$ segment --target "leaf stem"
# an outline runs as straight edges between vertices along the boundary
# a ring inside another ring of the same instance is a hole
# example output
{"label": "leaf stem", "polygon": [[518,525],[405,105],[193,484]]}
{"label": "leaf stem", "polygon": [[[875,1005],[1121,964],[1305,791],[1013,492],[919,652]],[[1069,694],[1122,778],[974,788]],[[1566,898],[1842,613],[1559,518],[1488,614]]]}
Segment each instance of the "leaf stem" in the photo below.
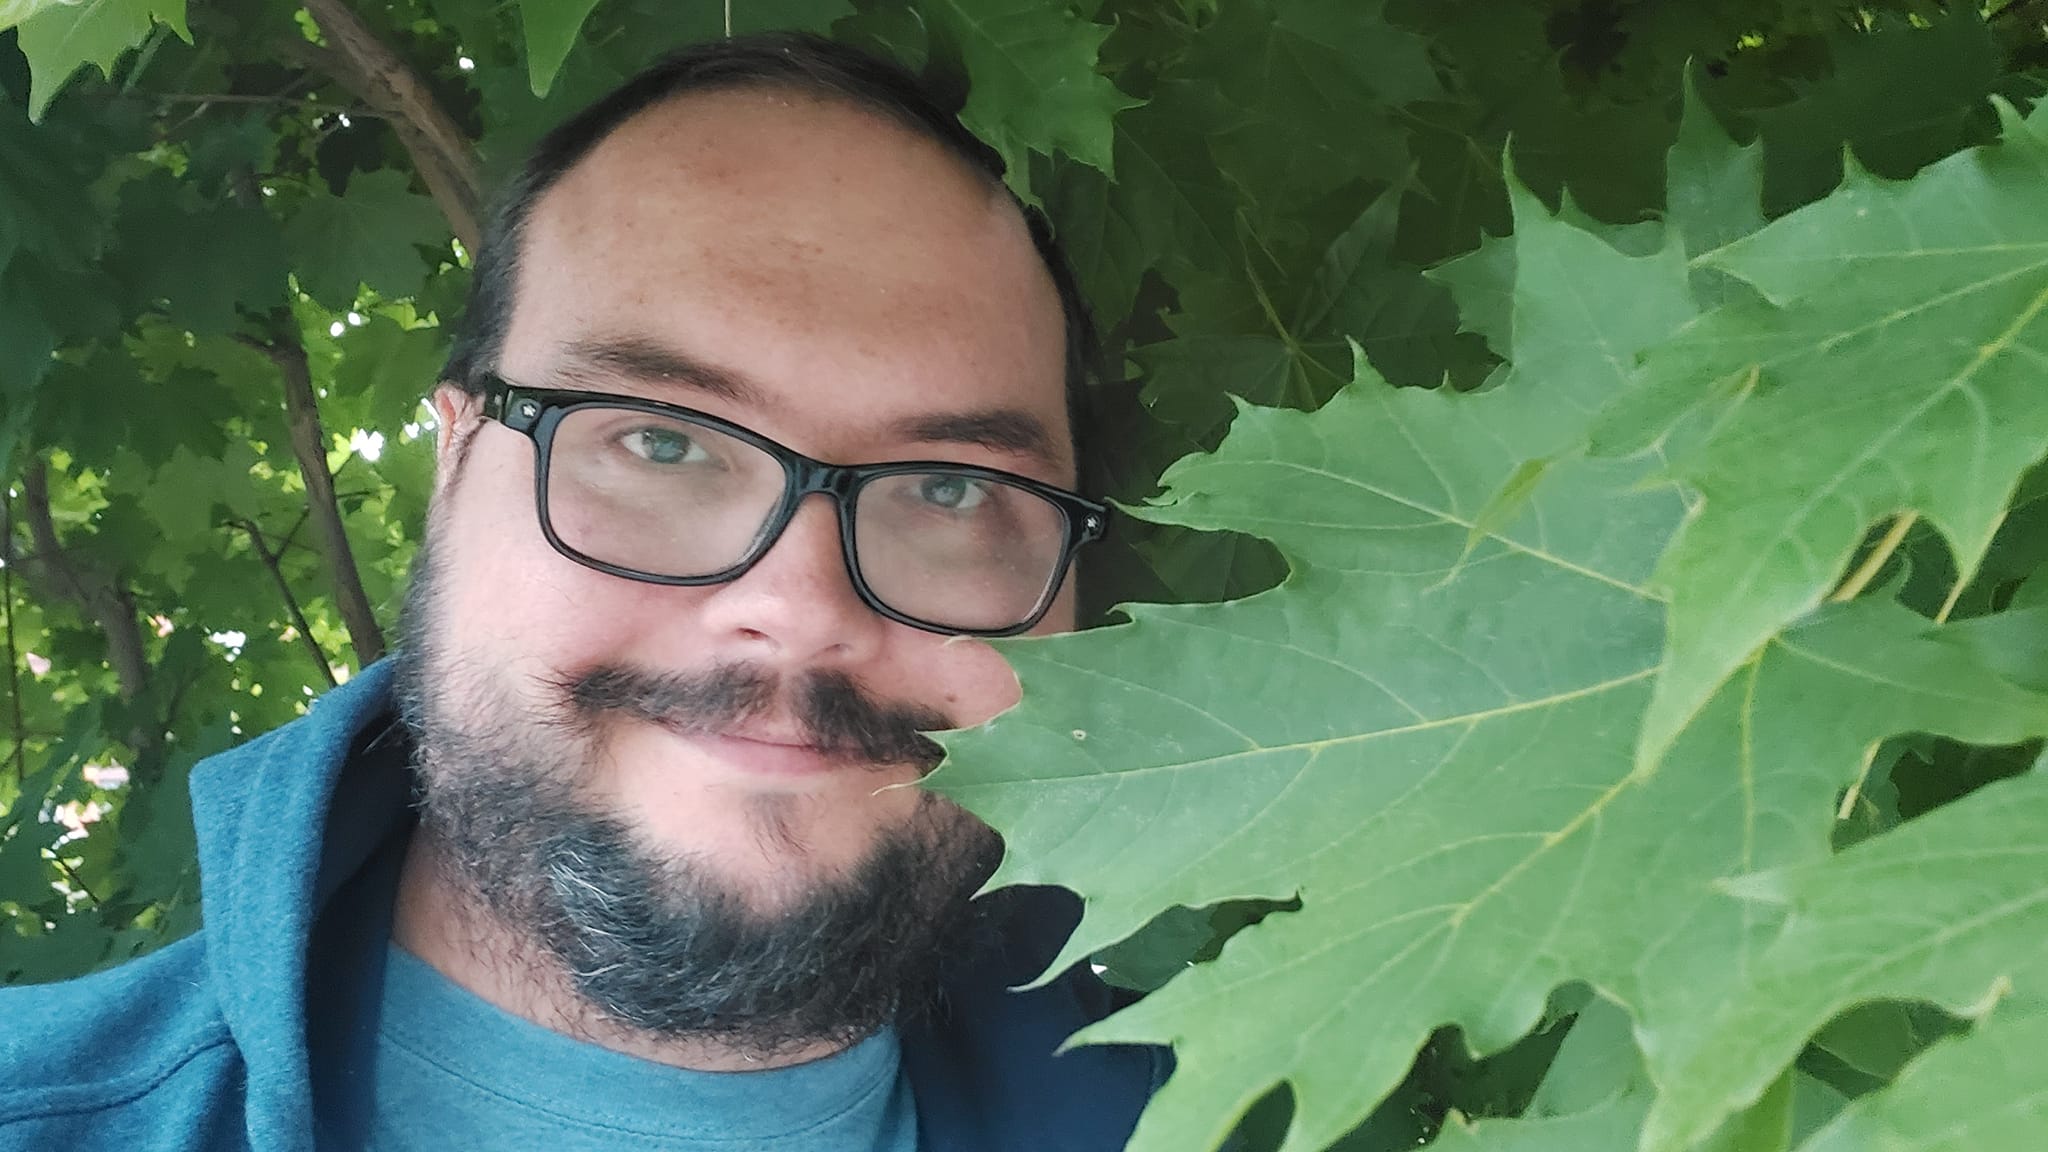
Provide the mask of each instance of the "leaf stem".
{"label": "leaf stem", "polygon": [[1873,742],[1866,749],[1858,775],[1844,794],[1837,812],[1837,821],[1845,821],[1852,815],[1862,789],[1865,785],[1880,746],[1879,742]]}
{"label": "leaf stem", "polygon": [[1877,575],[1902,542],[1906,534],[1917,521],[1918,512],[1909,510],[1898,515],[1891,527],[1863,562],[1829,598],[1830,602],[1846,602],[1859,596]]}
{"label": "leaf stem", "polygon": [[[1947,622],[1973,577],[1959,573],[1934,619],[1937,624],[1943,624]],[[1986,538],[1994,537],[2003,526],[2014,509],[2009,508],[2000,514]]]}
{"label": "leaf stem", "polygon": [[1967,584],[1966,580],[1959,577],[1954,583],[1935,617],[1935,623],[1940,624],[1946,623],[1957,604]]}

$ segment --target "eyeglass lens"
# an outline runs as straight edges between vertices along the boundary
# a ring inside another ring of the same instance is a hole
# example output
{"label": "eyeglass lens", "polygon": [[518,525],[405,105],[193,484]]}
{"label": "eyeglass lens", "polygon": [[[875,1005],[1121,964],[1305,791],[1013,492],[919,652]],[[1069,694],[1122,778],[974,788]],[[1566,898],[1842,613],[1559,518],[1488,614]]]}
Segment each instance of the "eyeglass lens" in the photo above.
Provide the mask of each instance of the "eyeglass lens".
{"label": "eyeglass lens", "polygon": [[[552,528],[563,544],[593,560],[649,575],[682,578],[713,575],[737,565],[756,548],[782,500],[788,480],[780,462],[765,450],[705,424],[630,409],[589,406],[565,412],[553,435],[548,471],[546,511]],[[1030,618],[1057,573],[1069,532],[1061,507],[1023,487],[969,474],[933,471],[884,475],[867,481],[852,498],[855,563],[871,594],[900,614],[943,628],[997,631]]]}

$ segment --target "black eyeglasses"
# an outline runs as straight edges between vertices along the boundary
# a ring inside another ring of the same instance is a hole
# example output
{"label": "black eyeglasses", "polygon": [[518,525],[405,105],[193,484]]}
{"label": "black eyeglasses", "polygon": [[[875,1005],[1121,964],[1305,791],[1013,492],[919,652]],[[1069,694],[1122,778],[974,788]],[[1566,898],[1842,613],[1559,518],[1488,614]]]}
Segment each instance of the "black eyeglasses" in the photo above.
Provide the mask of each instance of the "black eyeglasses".
{"label": "black eyeglasses", "polygon": [[1102,536],[1107,520],[1107,506],[1025,476],[969,465],[921,460],[840,467],[813,459],[746,428],[703,412],[631,396],[524,388],[487,374],[483,414],[530,438],[536,446],[536,501],[543,535],[559,553],[598,571],[655,584],[696,586],[739,578],[771,548],[808,495],[825,493],[837,506],[843,555],[853,586],[864,603],[888,619],[942,634],[1001,636],[1026,632],[1047,612],[1079,547]]}

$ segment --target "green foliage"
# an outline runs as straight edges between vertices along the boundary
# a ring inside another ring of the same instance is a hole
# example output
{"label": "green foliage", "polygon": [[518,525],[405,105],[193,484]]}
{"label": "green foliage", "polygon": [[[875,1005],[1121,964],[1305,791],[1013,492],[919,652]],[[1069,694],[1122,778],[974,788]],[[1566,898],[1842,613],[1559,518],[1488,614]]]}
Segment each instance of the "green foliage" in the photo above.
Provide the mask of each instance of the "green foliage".
{"label": "green foliage", "polygon": [[2038,1081],[2030,1066],[2048,1043],[2048,1014],[2016,1005],[1996,1013],[1966,1038],[1943,1044],[1905,1072],[1894,1090],[1856,1101],[1803,1146],[1802,1152],[1845,1152],[1878,1147],[1906,1152],[1949,1152],[1997,1147],[2019,1147],[2037,1138],[2048,1118]]}
{"label": "green foliage", "polygon": [[922,9],[934,34],[956,46],[973,81],[961,116],[967,126],[998,149],[1010,167],[1013,186],[1029,197],[1028,153],[1061,153],[1105,171],[1111,167],[1111,123],[1114,113],[1135,104],[1096,71],[1097,51],[1109,31],[1038,0],[931,0]]}
{"label": "green foliage", "polygon": [[408,191],[406,177],[396,170],[384,169],[360,174],[352,180],[346,194],[336,196],[317,186],[296,211],[283,234],[304,293],[336,312],[348,310],[364,287],[384,298],[406,298],[419,294],[429,273],[414,247],[446,244],[446,226],[431,199]]}
{"label": "green foliage", "polygon": [[1700,402],[1702,380],[1730,382],[1714,392],[1713,430],[1673,460],[1672,474],[1702,495],[1701,508],[1664,559],[1657,579],[1671,591],[1670,645],[1643,739],[1654,756],[1727,675],[1773,632],[1820,603],[1871,522],[1888,513],[1920,513],[1943,534],[1966,582],[1990,544],[2021,474],[2048,449],[2048,408],[2037,386],[2040,359],[2048,350],[2048,270],[2040,259],[2048,210],[2048,109],[2026,122],[2003,104],[2006,139],[1943,161],[1909,183],[1893,184],[1853,171],[1838,192],[1706,257],[1705,264],[1753,286],[1757,297],[1722,308],[1651,357],[1642,387],[1689,409]]}
{"label": "green foliage", "polygon": [[30,62],[36,77],[28,99],[31,116],[39,119],[57,92],[77,69],[88,63],[96,64],[103,76],[112,77],[118,57],[144,40],[159,21],[190,42],[186,23],[185,0],[80,0],[43,7],[20,23],[19,38],[22,51]]}
{"label": "green foliage", "polygon": [[524,31],[530,83],[534,96],[545,97],[564,59],[575,44],[577,36],[598,0],[576,0],[572,3],[559,3],[546,0],[527,0],[518,6]]}
{"label": "green foliage", "polygon": [[[1079,1038],[1173,1043],[1179,1069],[1143,1119],[1134,1148],[1389,1149],[1835,1152],[1872,1147],[2032,1152],[2042,1122],[2044,777],[2048,680],[2048,407],[2038,402],[2048,284],[2048,50],[2036,4],[1766,0],[1624,5],[1558,0],[566,0],[378,0],[352,9],[444,115],[488,185],[548,128],[671,46],[760,27],[824,30],[916,69],[1006,161],[1011,188],[1049,213],[1106,336],[1096,486],[1132,512],[1089,563],[1090,601],[1123,622],[1063,639],[1007,643],[1025,703],[981,729],[947,736],[951,761],[932,781],[1006,834],[1001,883],[1064,883],[1088,900],[1059,964],[1092,958],[1144,999]],[[358,662],[343,605],[358,595],[388,629],[425,521],[432,389],[469,279],[459,172],[426,148],[440,130],[345,61],[314,5],[0,2],[0,470],[6,473],[7,756],[0,760],[0,980],[49,980],[121,960],[192,929],[198,913],[184,778],[200,757],[289,720]],[[315,517],[339,523],[352,553],[338,560],[316,543]]]}

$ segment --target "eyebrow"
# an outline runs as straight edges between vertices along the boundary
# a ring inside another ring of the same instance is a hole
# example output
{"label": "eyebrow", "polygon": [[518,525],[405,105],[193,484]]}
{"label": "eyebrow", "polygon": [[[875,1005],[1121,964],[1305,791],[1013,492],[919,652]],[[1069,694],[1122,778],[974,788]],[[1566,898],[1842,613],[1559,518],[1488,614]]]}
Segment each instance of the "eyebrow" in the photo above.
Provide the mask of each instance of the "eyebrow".
{"label": "eyebrow", "polygon": [[[553,373],[558,379],[601,384],[625,379],[658,385],[678,386],[756,409],[778,407],[765,390],[743,375],[695,359],[679,351],[642,337],[584,337],[563,344]],[[967,411],[923,414],[898,420],[887,431],[895,439],[924,443],[969,445],[1025,457],[1057,473],[1071,466],[1042,419],[1023,409],[999,407]]]}
{"label": "eyebrow", "polygon": [[898,438],[917,442],[965,444],[1028,457],[1049,469],[1060,472],[1069,466],[1063,454],[1057,450],[1050,432],[1037,416],[1019,409],[995,408],[968,412],[922,415],[898,421],[891,429]]}
{"label": "eyebrow", "polygon": [[675,350],[639,337],[581,338],[563,345],[554,372],[558,377],[601,383],[623,378],[656,384],[678,385],[751,407],[772,406],[766,392],[742,375],[696,360]]}

